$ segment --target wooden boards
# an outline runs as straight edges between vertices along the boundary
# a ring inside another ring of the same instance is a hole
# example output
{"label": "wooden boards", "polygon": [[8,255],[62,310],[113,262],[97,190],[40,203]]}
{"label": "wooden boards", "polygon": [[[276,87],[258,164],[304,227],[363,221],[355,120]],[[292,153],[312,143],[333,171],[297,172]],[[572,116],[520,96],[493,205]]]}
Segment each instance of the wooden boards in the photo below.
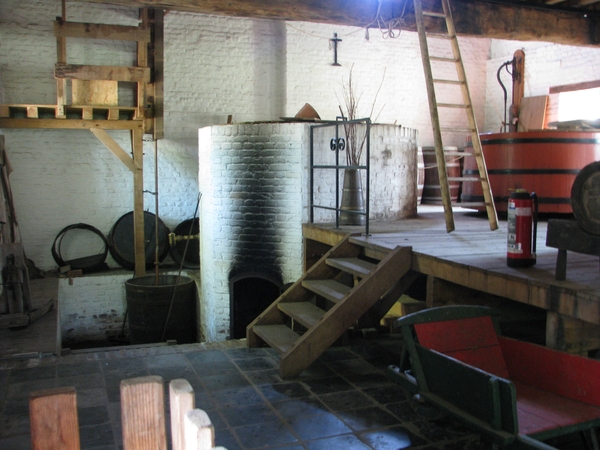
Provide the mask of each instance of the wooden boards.
{"label": "wooden boards", "polygon": [[525,97],[521,100],[521,104],[519,114],[519,120],[517,130],[518,132],[541,130],[545,128],[546,120],[546,110],[549,96],[543,95],[544,96]]}

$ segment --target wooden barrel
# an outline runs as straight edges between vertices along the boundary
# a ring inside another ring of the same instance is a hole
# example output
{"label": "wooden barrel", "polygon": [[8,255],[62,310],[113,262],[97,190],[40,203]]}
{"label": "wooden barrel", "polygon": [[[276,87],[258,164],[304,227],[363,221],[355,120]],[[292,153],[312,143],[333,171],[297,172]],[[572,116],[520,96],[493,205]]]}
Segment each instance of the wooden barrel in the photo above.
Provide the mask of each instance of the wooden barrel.
{"label": "wooden barrel", "polygon": [[423,152],[422,148],[418,146],[417,159],[417,205],[421,204],[424,186],[425,176]]}
{"label": "wooden barrel", "polygon": [[[540,213],[572,213],[571,200],[571,188],[579,171],[588,164],[600,159],[600,132],[545,130],[543,131],[484,134],[480,135],[483,152],[487,166],[490,184],[497,211],[506,212],[510,193],[516,189],[521,188],[537,193]],[[461,202],[483,202],[483,197],[480,183],[464,181],[462,188]],[[468,177],[478,174],[475,158],[465,157],[463,175]],[[465,149],[465,153],[472,153],[472,147],[469,142]]]}
{"label": "wooden barrel", "polygon": [[[442,204],[442,200],[441,191],[437,166],[437,161],[434,147],[423,147],[424,171],[425,172],[422,202],[428,204]],[[455,156],[445,156],[447,177],[460,177],[461,170],[460,163],[460,158]],[[461,183],[456,181],[450,181],[449,184],[451,202],[457,202]],[[453,152],[458,152],[458,147],[444,147],[444,151]]]}
{"label": "wooden barrel", "polygon": [[600,235],[600,160],[587,165],[582,169],[576,177],[571,190],[571,203],[574,215],[581,228],[591,234]]}

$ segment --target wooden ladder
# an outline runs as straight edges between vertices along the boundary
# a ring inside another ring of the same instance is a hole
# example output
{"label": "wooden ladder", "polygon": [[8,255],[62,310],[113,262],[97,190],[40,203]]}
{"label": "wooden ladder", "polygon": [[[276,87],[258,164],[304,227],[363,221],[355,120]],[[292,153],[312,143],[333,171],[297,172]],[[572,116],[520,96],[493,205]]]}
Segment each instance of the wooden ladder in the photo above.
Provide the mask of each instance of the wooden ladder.
{"label": "wooden ladder", "polygon": [[387,253],[375,247],[351,237],[347,237],[328,252],[296,282],[247,327],[247,342],[249,347],[258,347],[266,344],[280,352],[279,374],[284,379],[295,378],[313,362],[369,310],[378,309],[382,317],[402,294],[395,287],[411,268],[411,247],[399,247]]}
{"label": "wooden ladder", "polygon": [[[485,203],[473,204],[460,204],[465,207],[485,206],[491,230],[498,229],[498,218],[492,194],[478,130],[464,67],[460,52],[453,20],[448,0],[441,0],[442,12],[424,11],[420,0],[414,0],[415,18],[418,33],[425,76],[433,131],[435,151],[439,176],[441,195],[444,208],[447,232],[451,232],[455,229],[449,185],[449,181],[473,181],[481,183]],[[476,158],[479,173],[479,177],[448,177],[446,169],[445,156],[452,156],[459,157],[471,155],[467,153],[445,152],[442,137],[442,132],[469,133],[471,137],[473,152],[472,156]],[[441,127],[438,109],[454,109],[459,108],[465,111],[468,121],[468,128],[446,127]],[[461,86],[463,103],[437,103],[435,88],[436,84]],[[457,79],[435,79],[432,70],[431,61],[454,64],[457,74]],[[449,40],[452,50],[452,56],[429,56],[428,38]],[[428,33],[425,28],[424,16],[435,18],[445,19],[447,33]]]}

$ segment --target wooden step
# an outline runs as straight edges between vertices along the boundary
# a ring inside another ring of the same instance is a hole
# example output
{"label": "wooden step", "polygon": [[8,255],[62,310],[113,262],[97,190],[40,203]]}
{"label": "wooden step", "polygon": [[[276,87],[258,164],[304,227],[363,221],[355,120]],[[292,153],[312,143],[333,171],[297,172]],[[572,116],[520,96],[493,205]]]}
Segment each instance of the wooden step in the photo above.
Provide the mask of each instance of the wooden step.
{"label": "wooden step", "polygon": [[351,274],[361,278],[369,274],[377,265],[367,261],[356,258],[331,258],[326,260],[326,262],[329,266],[334,267],[343,271]]}
{"label": "wooden step", "polygon": [[440,33],[426,33],[426,37],[428,38],[439,39],[447,39],[445,40],[453,39],[454,36],[448,34]]}
{"label": "wooden step", "polygon": [[279,310],[294,320],[306,327],[309,328],[319,322],[326,313],[323,309],[319,308],[313,304],[308,302],[280,302],[278,305]]}
{"label": "wooden step", "polygon": [[317,294],[335,303],[336,303],[343,299],[352,288],[333,280],[302,280],[302,286],[316,294]]}
{"label": "wooden step", "polygon": [[282,325],[258,325],[253,327],[253,331],[257,335],[271,347],[278,351],[280,353],[286,353],[291,347],[300,337],[299,335],[286,326],[281,324]]}

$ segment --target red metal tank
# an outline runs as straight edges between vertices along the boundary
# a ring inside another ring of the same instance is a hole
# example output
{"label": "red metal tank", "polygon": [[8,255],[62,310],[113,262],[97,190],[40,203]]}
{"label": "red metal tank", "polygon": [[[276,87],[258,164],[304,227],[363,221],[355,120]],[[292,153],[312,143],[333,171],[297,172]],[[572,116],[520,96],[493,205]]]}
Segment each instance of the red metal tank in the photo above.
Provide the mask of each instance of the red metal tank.
{"label": "red metal tank", "polygon": [[[544,130],[543,131],[482,134],[480,136],[492,191],[497,211],[506,212],[510,193],[517,189],[525,189],[530,192],[534,191],[538,196],[540,213],[572,213],[571,202],[571,188],[578,172],[589,163],[600,160],[600,132]],[[464,181],[462,188],[461,202],[483,202],[480,182]],[[475,158],[465,156],[463,176],[478,175]],[[473,149],[470,141],[465,148],[465,153],[472,153]]]}

